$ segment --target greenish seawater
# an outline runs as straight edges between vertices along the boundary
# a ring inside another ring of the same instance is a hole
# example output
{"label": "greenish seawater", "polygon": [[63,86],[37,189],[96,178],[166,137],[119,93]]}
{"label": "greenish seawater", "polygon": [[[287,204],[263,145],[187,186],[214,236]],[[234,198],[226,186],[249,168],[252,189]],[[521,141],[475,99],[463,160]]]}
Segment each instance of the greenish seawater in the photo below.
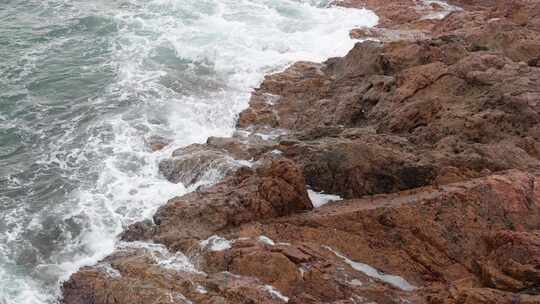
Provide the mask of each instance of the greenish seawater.
{"label": "greenish seawater", "polygon": [[[225,136],[232,133],[237,112],[246,107],[251,89],[260,82],[265,73],[279,70],[295,60],[321,60],[346,53],[355,43],[348,38],[348,29],[360,25],[374,25],[378,18],[368,11],[329,7],[328,1],[269,0],[0,0],[0,304],[56,303],[58,296],[60,283],[81,266],[94,263],[114,250],[117,234],[128,224],[148,217],[169,198],[192,190],[168,182],[159,175],[156,165],[176,147],[205,141],[208,136]],[[144,139],[154,135],[164,136],[173,140],[172,147],[157,153],[150,153]]]}

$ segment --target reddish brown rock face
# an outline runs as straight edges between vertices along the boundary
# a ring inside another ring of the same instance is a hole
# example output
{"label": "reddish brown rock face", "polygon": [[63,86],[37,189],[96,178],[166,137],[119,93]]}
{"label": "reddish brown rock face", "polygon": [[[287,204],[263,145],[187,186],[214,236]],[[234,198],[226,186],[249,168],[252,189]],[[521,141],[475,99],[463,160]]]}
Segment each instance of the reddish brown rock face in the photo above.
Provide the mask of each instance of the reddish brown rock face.
{"label": "reddish brown rock face", "polygon": [[[510,231],[537,229],[540,218],[540,192],[530,186],[538,181],[534,177],[518,172],[511,172],[505,175],[498,175],[483,179],[436,189],[430,188],[393,195],[337,203],[323,208],[312,214],[277,220],[272,223],[257,226],[255,234],[250,227],[240,229],[239,235],[263,234],[280,241],[292,244],[301,244],[315,251],[310,259],[304,259],[304,268],[316,263],[322,254],[326,263],[330,260],[334,263],[340,262],[320,249],[328,246],[354,261],[360,261],[382,270],[387,273],[400,275],[416,286],[423,286],[422,292],[431,293],[438,288],[438,282],[445,282],[460,292],[465,288],[495,288],[491,283],[486,284],[486,276],[478,265],[490,265],[493,273],[504,273],[522,284],[533,281],[538,285],[538,279],[533,279],[537,274],[538,256],[534,234]],[[505,247],[505,255],[497,254],[493,249]],[[524,285],[513,292],[528,290]],[[508,288],[497,288],[507,292],[512,290]],[[452,303],[450,294],[445,302]],[[330,301],[336,298],[326,298],[322,301]],[[518,228],[514,223],[520,223]]]}
{"label": "reddish brown rock face", "polygon": [[[274,299],[268,289],[270,285],[293,303],[328,303],[357,297],[382,303],[402,303],[400,299],[418,303],[475,303],[479,298],[488,303],[494,299],[520,299],[525,303],[534,303],[540,299],[534,295],[540,279],[538,269],[538,234],[533,231],[540,226],[540,192],[535,186],[539,181],[533,176],[517,171],[439,188],[430,187],[402,193],[334,203],[314,212],[260,222],[254,221],[222,231],[229,244],[216,249],[195,245],[186,251],[200,272],[184,271],[179,272],[159,265],[172,265],[158,260],[171,259],[163,254],[141,250],[123,251],[104,260],[118,274],[114,275],[100,267],[83,269],[64,285],[65,303],[126,303],[139,298],[164,298],[172,292],[205,303],[214,303],[212,298],[219,298],[228,303],[244,303],[247,298],[258,299],[255,303],[278,303],[280,298]],[[223,276],[228,276],[227,285],[220,281]],[[136,293],[128,291],[138,285]],[[202,295],[197,290],[207,290]]]}
{"label": "reddish brown rock face", "polygon": [[[424,42],[394,42],[383,45],[372,42],[358,44],[345,58],[329,60],[325,66],[304,63],[295,65],[282,74],[268,77],[259,90],[281,97],[279,104],[271,105],[259,99],[262,93],[256,92],[252,99],[252,106],[240,115],[239,126],[276,127],[289,129],[295,132],[280,143],[279,149],[302,166],[309,184],[316,189],[351,197],[357,197],[368,194],[389,193],[431,184],[452,182],[482,175],[489,172],[513,168],[537,171],[540,166],[538,159],[538,108],[536,101],[540,96],[540,70],[512,60],[497,53],[468,51],[469,45],[461,38],[448,37]],[[307,78],[299,78],[301,73],[307,73]]]}
{"label": "reddish brown rock face", "polygon": [[232,176],[206,190],[198,191],[179,197],[171,199],[167,204],[159,209],[153,218],[156,225],[134,224],[124,234],[122,239],[130,241],[150,239],[162,243],[175,250],[187,250],[196,242],[207,238],[223,230],[256,220],[262,220],[287,215],[293,213],[313,209],[307,194],[304,178],[300,170],[290,161],[283,159],[266,163],[254,170],[246,168],[241,169]]}
{"label": "reddish brown rock face", "polygon": [[489,247],[490,252],[488,256],[478,261],[477,265],[482,281],[486,286],[503,290],[517,292],[521,291],[538,292],[538,288],[537,283],[540,279],[540,269],[537,268],[540,263],[540,235],[538,231],[534,232],[522,232],[504,231],[502,232],[496,232],[486,237]]}
{"label": "reddish brown rock face", "polygon": [[[172,158],[161,163],[160,170],[170,181],[192,185],[204,182],[206,170],[217,170],[225,177],[222,181],[173,199],[158,210],[153,220],[134,224],[122,234],[119,249],[97,265],[79,270],[63,286],[63,304],[194,303],[318,303],[351,304],[368,303],[391,304],[525,304],[540,303],[540,33],[540,2],[531,0],[453,0],[446,3],[417,1],[346,0],[340,5],[373,9],[382,19],[378,28],[353,30],[352,37],[379,39],[358,43],[346,56],[321,63],[297,62],[281,73],[268,75],[252,95],[249,108],[239,114],[237,134],[230,138],[210,138],[206,144],[194,145],[175,151]],[[306,189],[338,195],[346,199],[314,209]]]}

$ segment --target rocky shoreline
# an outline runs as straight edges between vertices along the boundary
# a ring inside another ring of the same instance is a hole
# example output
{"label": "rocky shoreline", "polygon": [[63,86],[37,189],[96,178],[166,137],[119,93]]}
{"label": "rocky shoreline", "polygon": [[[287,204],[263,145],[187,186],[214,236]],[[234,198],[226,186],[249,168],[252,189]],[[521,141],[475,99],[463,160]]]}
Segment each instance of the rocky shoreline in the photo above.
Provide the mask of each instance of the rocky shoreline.
{"label": "rocky shoreline", "polygon": [[[176,150],[170,159],[160,163],[160,170],[170,181],[196,187],[209,175],[226,176],[221,182],[171,200],[154,215],[154,220],[131,225],[122,235],[118,250],[95,266],[82,268],[63,284],[63,304],[112,303],[434,303],[540,303],[540,187],[540,70],[540,2],[532,0],[481,0],[425,1],[345,0],[340,5],[373,9],[382,19],[378,27],[352,30],[352,37],[368,39],[357,44],[346,56],[321,63],[297,62],[282,73],[269,75],[252,94],[249,108],[239,114],[238,130],[231,138],[209,138],[207,142]],[[168,142],[157,138],[151,148],[160,149]]]}

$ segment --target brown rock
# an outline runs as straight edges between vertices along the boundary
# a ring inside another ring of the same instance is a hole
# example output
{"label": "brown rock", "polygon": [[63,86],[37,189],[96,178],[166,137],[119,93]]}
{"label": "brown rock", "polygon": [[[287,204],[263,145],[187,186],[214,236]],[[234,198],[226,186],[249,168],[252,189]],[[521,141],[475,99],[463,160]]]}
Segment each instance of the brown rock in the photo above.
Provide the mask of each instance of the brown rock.
{"label": "brown rock", "polygon": [[[213,265],[204,276],[197,272],[164,267],[173,261],[181,261],[170,253],[139,251],[119,252],[101,263],[109,263],[115,271],[104,271],[98,266],[81,270],[64,284],[64,303],[132,303],[142,299],[161,302],[173,295],[173,303],[184,303],[185,299],[199,303],[282,303],[285,295],[294,303],[317,303],[357,301],[376,301],[380,303],[399,303],[406,300],[415,303],[500,303],[511,303],[517,298],[523,303],[537,303],[540,297],[536,295],[538,251],[536,230],[540,227],[540,192],[535,185],[539,182],[536,177],[517,171],[510,172],[437,188],[431,187],[390,195],[370,197],[327,205],[316,211],[230,227],[227,238],[233,240],[240,236],[252,239],[237,239],[230,248],[217,254],[203,254],[203,265]],[[368,265],[380,271],[379,275],[400,275],[402,279],[385,280],[357,265]],[[269,172],[281,171],[280,176],[290,176],[281,164],[265,169]],[[178,239],[190,233],[179,225],[174,227]],[[485,284],[497,288],[512,289],[519,285],[519,293],[486,288]],[[268,235],[274,242],[251,241],[262,235]],[[421,289],[408,288],[402,291],[405,281]],[[507,285],[507,277],[518,284]],[[183,221],[190,217],[180,217]]]}
{"label": "brown rock", "polygon": [[284,156],[296,160],[302,167],[308,183],[316,190],[337,194],[348,198],[381,193],[389,193],[424,186],[432,183],[436,175],[436,170],[427,159],[419,157],[411,144],[398,137],[380,135],[358,132],[354,133],[349,128],[346,133],[339,137],[323,138],[316,139],[309,142],[291,142],[280,146]]}
{"label": "brown rock", "polygon": [[168,146],[171,142],[172,141],[168,139],[160,136],[150,136],[150,137],[146,139],[146,142],[152,151],[158,151],[163,149]]}
{"label": "brown rock", "polygon": [[253,252],[244,253],[234,257],[229,267],[231,272],[246,276],[256,277],[267,284],[274,286],[285,294],[289,294],[296,283],[298,283],[301,279],[297,266],[281,253],[260,251],[251,251]]}
{"label": "brown rock", "polygon": [[92,304],[127,304],[140,303],[177,304],[200,303],[217,304],[266,303],[271,304],[284,303],[281,299],[270,293],[260,281],[252,278],[236,276],[226,272],[222,272],[208,275],[196,272],[177,270],[160,266],[152,257],[155,253],[138,250],[106,258],[110,268],[117,272],[113,276],[96,267],[85,267],[63,284],[63,303]]}
{"label": "brown rock", "polygon": [[[248,168],[239,171],[229,178],[205,190],[194,192],[171,200],[164,206],[159,209],[154,217],[155,226],[152,238],[176,250],[181,248],[185,250],[191,246],[193,241],[203,240],[222,230],[252,221],[287,215],[292,213],[311,209],[312,205],[307,195],[305,182],[302,173],[291,161],[283,160],[269,162],[254,170]],[[123,235],[131,235],[134,229],[139,230],[139,226],[133,226]],[[134,234],[146,235],[146,232]]]}
{"label": "brown rock", "polygon": [[507,291],[540,294],[540,261],[540,231],[530,233],[526,232],[519,232],[503,231],[494,234],[488,238],[491,253],[485,258],[478,261],[478,265],[481,277],[485,286]]}

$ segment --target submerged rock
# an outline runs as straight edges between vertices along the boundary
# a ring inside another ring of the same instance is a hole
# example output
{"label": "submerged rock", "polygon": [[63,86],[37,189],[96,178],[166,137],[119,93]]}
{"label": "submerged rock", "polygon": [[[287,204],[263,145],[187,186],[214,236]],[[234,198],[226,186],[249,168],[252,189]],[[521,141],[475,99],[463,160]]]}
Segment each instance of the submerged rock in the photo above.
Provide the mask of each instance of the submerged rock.
{"label": "submerged rock", "polygon": [[145,139],[146,142],[149,147],[153,152],[162,150],[163,149],[168,146],[171,142],[171,140],[161,136],[151,136]]}

